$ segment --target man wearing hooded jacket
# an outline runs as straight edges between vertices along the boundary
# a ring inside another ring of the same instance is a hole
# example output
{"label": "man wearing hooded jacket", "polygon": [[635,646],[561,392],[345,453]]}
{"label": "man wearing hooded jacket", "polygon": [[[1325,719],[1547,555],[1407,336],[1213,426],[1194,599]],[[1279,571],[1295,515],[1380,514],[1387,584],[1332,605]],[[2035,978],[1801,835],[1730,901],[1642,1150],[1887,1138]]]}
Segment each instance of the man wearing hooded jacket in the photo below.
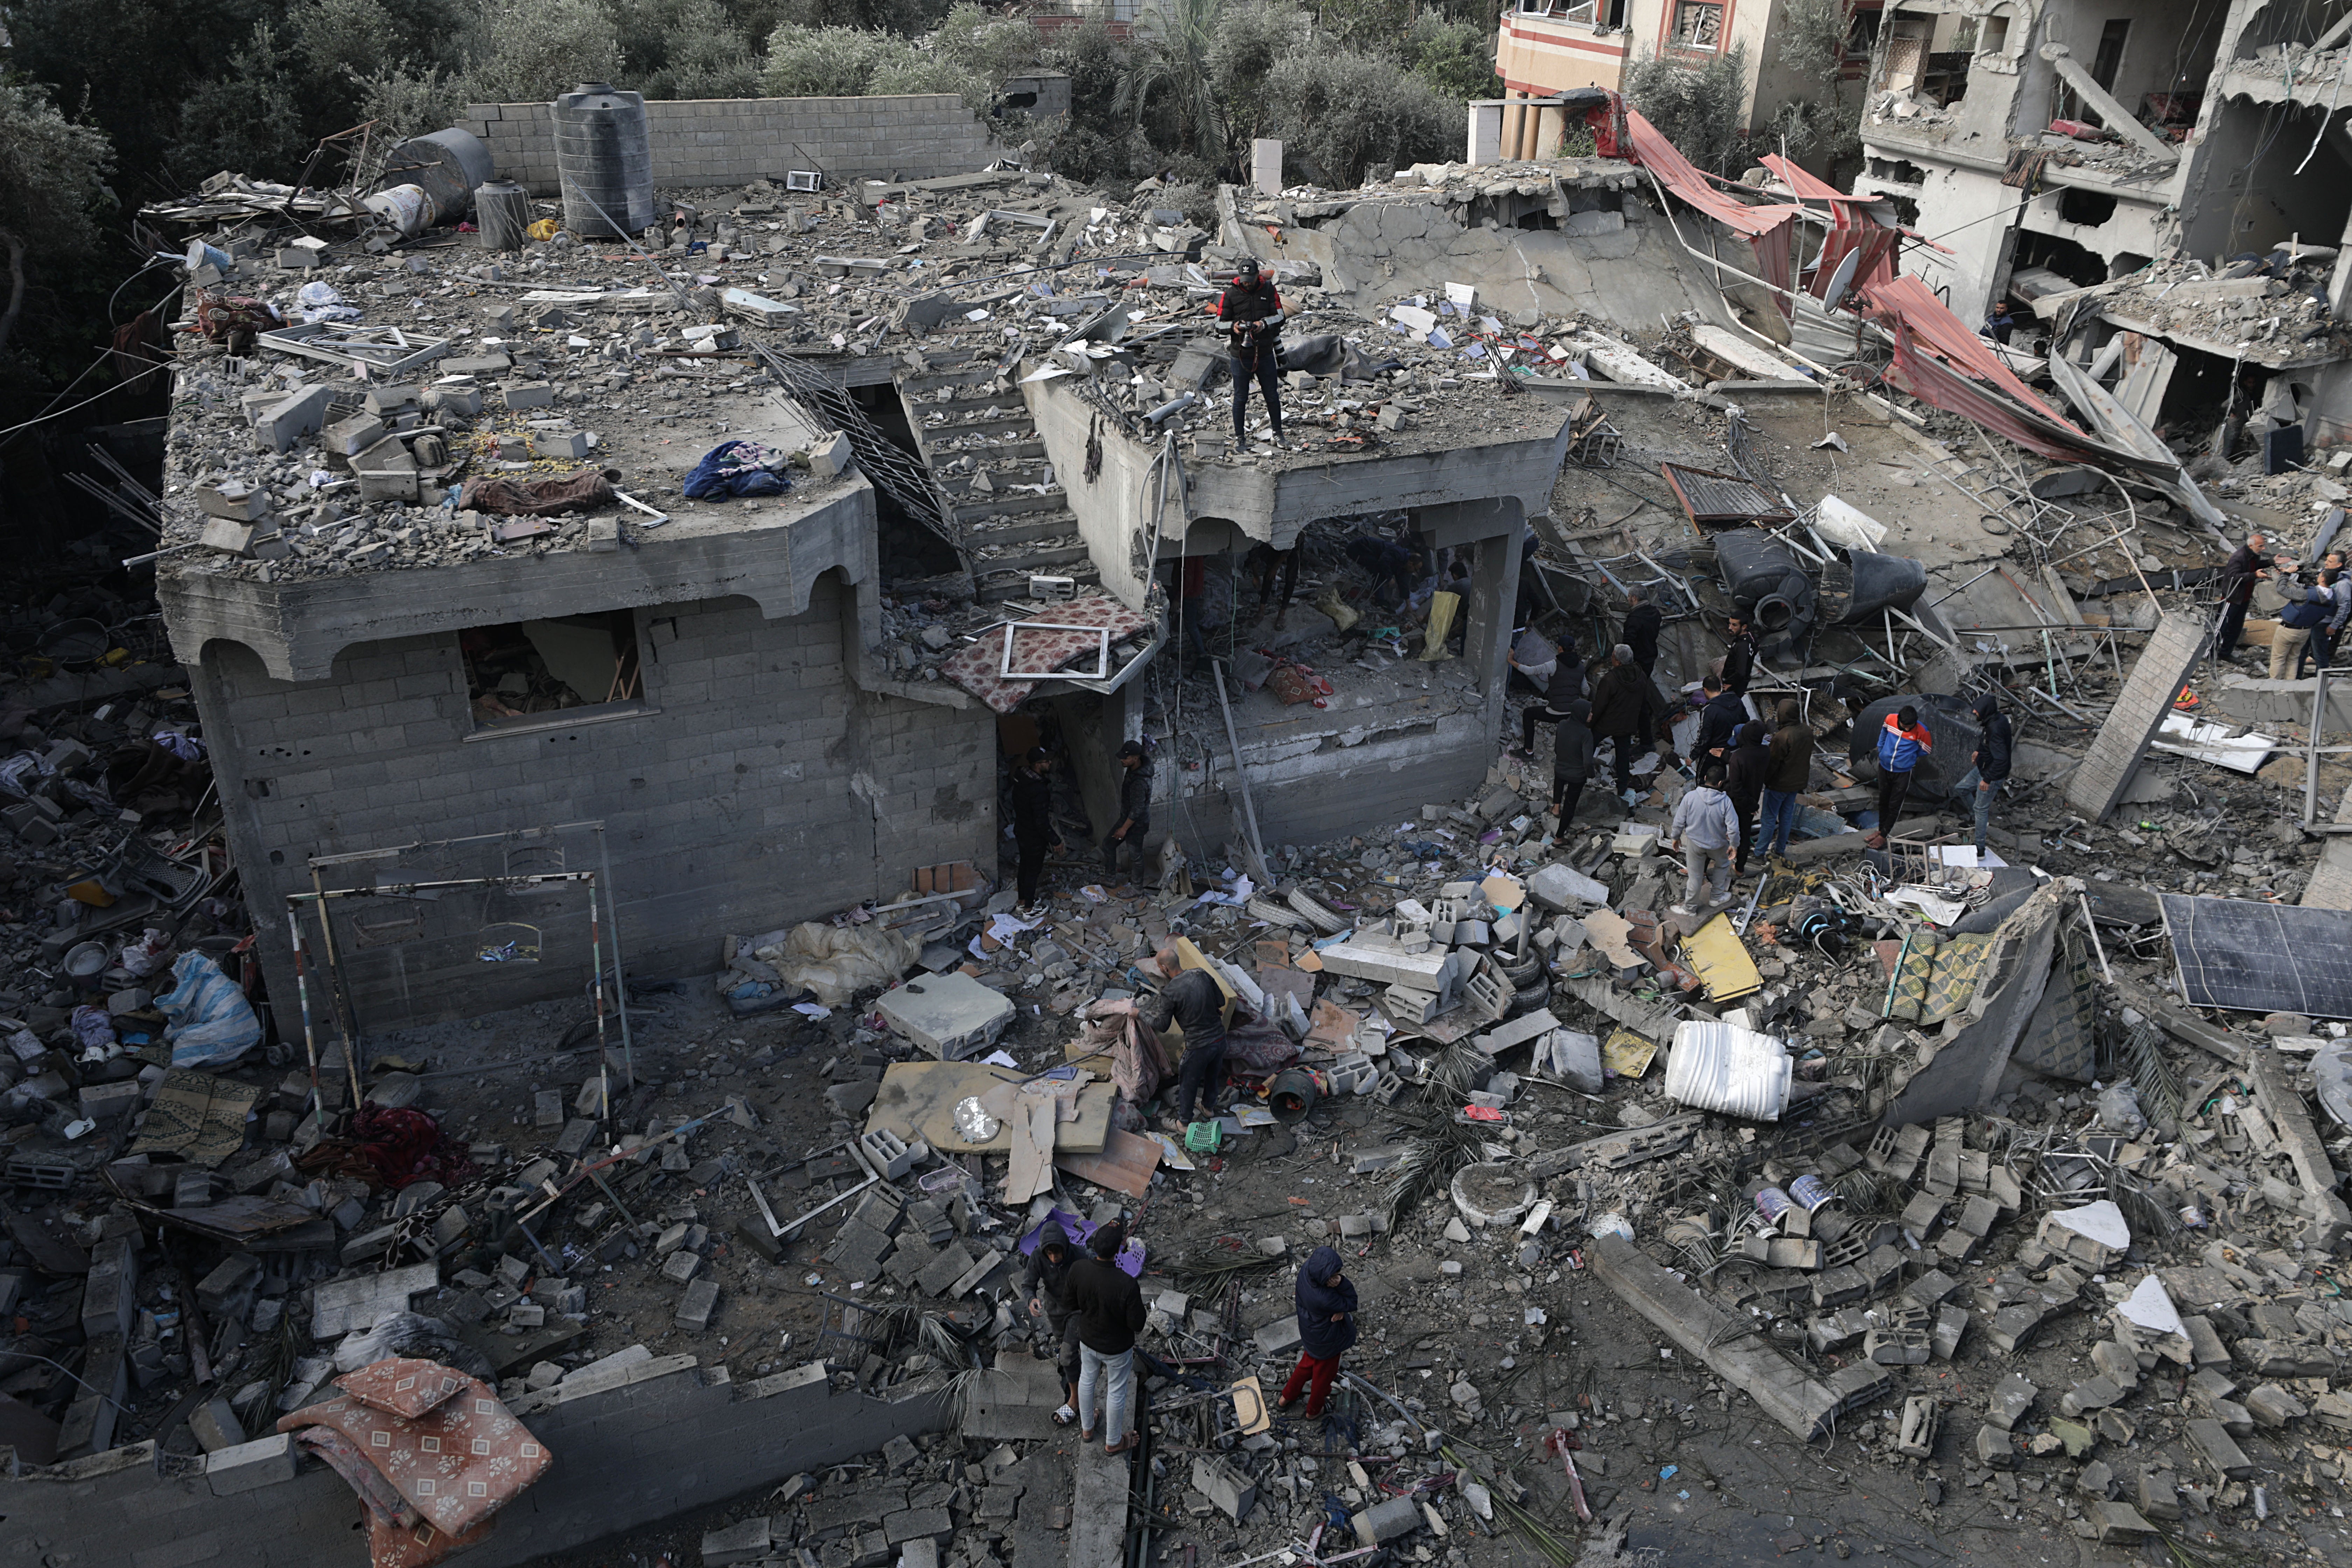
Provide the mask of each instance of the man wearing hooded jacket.
{"label": "man wearing hooded jacket", "polygon": [[1023,1279],[1030,1315],[1045,1319],[1055,1351],[1055,1362],[1065,1387],[1065,1403],[1053,1417],[1057,1425],[1068,1425],[1076,1418],[1076,1394],[1080,1360],[1074,1314],[1063,1297],[1069,1269],[1079,1255],[1060,1223],[1048,1219],[1041,1228],[1037,1246],[1024,1270]]}
{"label": "man wearing hooded jacket", "polygon": [[1335,1248],[1326,1246],[1316,1248],[1297,1274],[1295,1289],[1297,1320],[1301,1338],[1301,1353],[1277,1399],[1277,1408],[1288,1411],[1306,1391],[1307,1418],[1322,1416],[1341,1354],[1356,1342],[1358,1300],[1356,1287],[1343,1277],[1343,1259]]}
{"label": "man wearing hooded jacket", "polygon": [[1995,801],[2011,773],[2014,731],[1996,692],[1988,690],[1978,700],[1975,710],[1980,738],[1972,757],[1973,768],[1958,784],[1958,795],[1971,805],[1974,816],[1974,847],[1979,860],[1988,853],[1990,816]]}

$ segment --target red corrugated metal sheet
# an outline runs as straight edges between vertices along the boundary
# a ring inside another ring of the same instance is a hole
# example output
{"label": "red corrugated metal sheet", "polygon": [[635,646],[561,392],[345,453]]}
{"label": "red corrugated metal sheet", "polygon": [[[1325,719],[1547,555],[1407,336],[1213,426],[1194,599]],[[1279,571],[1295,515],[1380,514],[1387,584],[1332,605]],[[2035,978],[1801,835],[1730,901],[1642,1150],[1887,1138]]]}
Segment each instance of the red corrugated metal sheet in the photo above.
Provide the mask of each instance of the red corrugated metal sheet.
{"label": "red corrugated metal sheet", "polygon": [[[1889,313],[1888,323],[1895,339],[1895,355],[1885,379],[1899,389],[2054,460],[2161,472],[2164,467],[2107,445],[2053,415],[2028,393],[2015,402],[1921,348],[1922,339],[1906,316]],[[2009,375],[2009,383],[2023,387]]]}
{"label": "red corrugated metal sheet", "polygon": [[1751,205],[1714,189],[1704,175],[1667,139],[1630,106],[1624,110],[1633,162],[1651,171],[1662,184],[1689,204],[1753,239],[1788,224],[1801,208],[1787,204]]}
{"label": "red corrugated metal sheet", "polygon": [[1853,277],[1856,283],[1865,286],[1888,281],[1894,277],[1892,256],[1900,231],[1880,224],[1861,208],[1881,198],[1845,195],[1779,154],[1766,154],[1759,161],[1802,199],[1830,203],[1832,227],[1816,259],[1807,290],[1818,299],[1825,299],[1828,285],[1846,255],[1856,250],[1863,254]]}
{"label": "red corrugated metal sheet", "polygon": [[[1920,279],[1906,275],[1873,286],[1865,291],[1866,313],[1890,326],[1898,320],[1911,328],[1921,347],[1967,374],[1986,383],[2029,409],[2042,406],[2030,390],[1992,351],[1990,343],[1949,311]],[[2061,418],[2055,422],[2079,437],[2086,433]]]}

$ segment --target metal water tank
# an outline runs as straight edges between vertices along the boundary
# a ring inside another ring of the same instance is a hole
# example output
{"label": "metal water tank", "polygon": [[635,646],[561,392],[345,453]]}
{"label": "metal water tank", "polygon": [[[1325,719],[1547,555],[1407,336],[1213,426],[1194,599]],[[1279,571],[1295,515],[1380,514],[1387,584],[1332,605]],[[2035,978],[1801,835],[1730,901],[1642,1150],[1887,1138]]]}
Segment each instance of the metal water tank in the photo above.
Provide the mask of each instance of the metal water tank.
{"label": "metal water tank", "polygon": [[472,191],[495,176],[494,160],[487,145],[467,130],[455,127],[404,141],[388,153],[380,189],[412,184],[423,189],[429,203],[423,226],[455,223],[465,217],[472,204]]}
{"label": "metal water tank", "polygon": [[583,83],[572,92],[558,96],[551,106],[566,227],[582,237],[635,237],[656,221],[647,120],[643,96],[602,83]]}
{"label": "metal water tank", "polygon": [[530,199],[524,186],[510,181],[494,181],[482,184],[474,192],[474,202],[482,247],[500,250],[514,250],[522,247],[527,227],[530,222]]}

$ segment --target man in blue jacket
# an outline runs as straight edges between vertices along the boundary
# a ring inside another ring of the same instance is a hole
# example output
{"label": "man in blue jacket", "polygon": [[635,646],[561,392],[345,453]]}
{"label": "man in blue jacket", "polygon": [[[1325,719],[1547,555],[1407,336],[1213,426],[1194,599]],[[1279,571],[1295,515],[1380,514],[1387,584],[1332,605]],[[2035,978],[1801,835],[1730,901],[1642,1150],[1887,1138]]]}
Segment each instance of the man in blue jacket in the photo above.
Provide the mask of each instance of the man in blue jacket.
{"label": "man in blue jacket", "polygon": [[1297,1320],[1301,1338],[1301,1353],[1278,1397],[1277,1408],[1287,1412],[1306,1392],[1307,1418],[1322,1416],[1331,1384],[1338,1373],[1340,1355],[1357,1341],[1357,1289],[1342,1276],[1343,1260],[1336,1248],[1327,1246],[1316,1248],[1297,1273],[1295,1289]]}

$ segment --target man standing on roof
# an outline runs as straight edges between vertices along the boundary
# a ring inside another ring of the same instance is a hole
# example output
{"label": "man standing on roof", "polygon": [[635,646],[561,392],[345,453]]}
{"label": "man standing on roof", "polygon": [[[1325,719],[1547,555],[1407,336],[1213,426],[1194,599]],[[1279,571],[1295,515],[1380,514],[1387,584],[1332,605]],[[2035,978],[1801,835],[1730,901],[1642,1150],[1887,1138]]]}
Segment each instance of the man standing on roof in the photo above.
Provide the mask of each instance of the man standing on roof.
{"label": "man standing on roof", "polygon": [[1270,279],[1262,279],[1256,259],[1244,257],[1237,265],[1234,282],[1222,296],[1216,310],[1225,328],[1234,384],[1233,422],[1235,451],[1245,451],[1245,414],[1250,384],[1255,377],[1262,391],[1276,447],[1282,446],[1282,416],[1278,384],[1277,342],[1286,308]]}

